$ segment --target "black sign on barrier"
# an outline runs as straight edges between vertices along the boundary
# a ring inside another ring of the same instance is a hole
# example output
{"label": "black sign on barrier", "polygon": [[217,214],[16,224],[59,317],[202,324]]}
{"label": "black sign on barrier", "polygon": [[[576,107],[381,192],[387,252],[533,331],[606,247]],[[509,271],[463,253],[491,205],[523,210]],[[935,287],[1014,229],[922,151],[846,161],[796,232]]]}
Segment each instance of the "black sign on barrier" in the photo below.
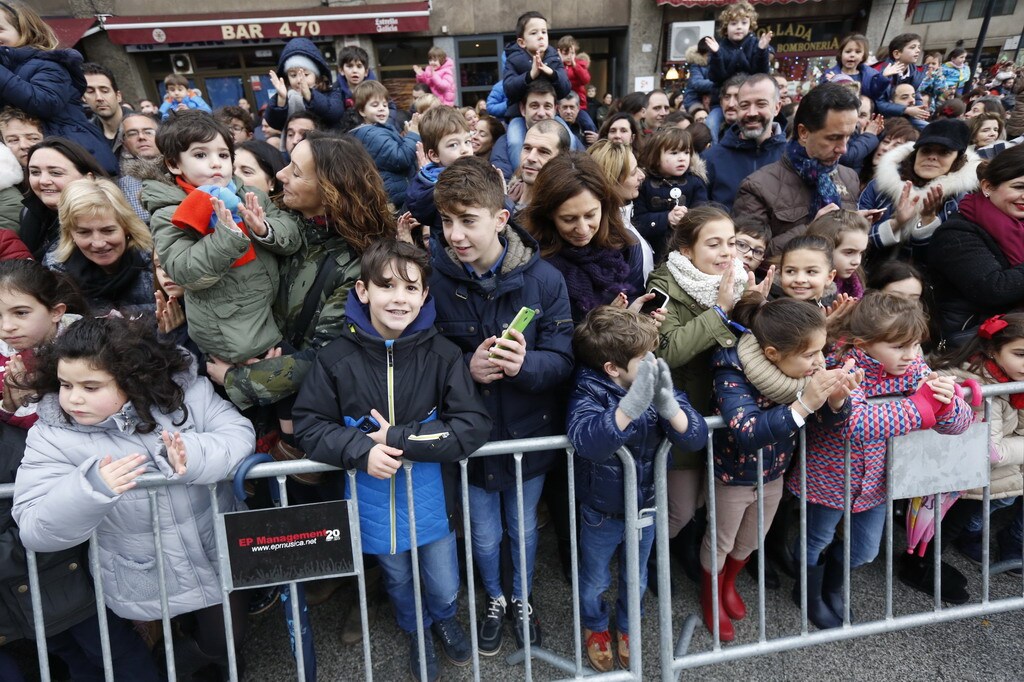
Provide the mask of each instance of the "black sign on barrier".
{"label": "black sign on barrier", "polygon": [[230,568],[230,589],[256,587],[317,578],[355,574],[350,526],[348,501],[344,500],[263,510],[235,512],[220,515],[222,538],[225,542]]}

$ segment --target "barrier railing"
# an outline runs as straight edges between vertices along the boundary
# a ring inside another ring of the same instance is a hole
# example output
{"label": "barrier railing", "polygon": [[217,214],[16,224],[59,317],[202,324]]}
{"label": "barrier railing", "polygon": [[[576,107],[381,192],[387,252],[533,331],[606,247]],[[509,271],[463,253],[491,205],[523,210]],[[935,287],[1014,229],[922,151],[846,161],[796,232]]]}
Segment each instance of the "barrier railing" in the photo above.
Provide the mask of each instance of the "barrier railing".
{"label": "barrier railing", "polygon": [[[985,485],[982,503],[982,592],[980,602],[946,608],[941,601],[941,513],[934,517],[934,608],[928,612],[893,615],[894,538],[893,491],[891,476],[886,490],[885,563],[885,611],[883,619],[852,623],[850,615],[851,470],[852,454],[848,441],[844,457],[843,574],[843,627],[811,632],[808,625],[807,571],[802,560],[799,577],[801,622],[799,634],[769,640],[766,625],[764,483],[757,481],[757,603],[758,633],[756,641],[722,647],[718,631],[718,583],[712,580],[713,642],[710,651],[688,652],[695,629],[701,626],[700,616],[689,615],[678,634],[674,631],[668,525],[666,472],[670,447],[667,441],[658,448],[655,461],[656,509],[638,509],[636,470],[630,453],[624,448],[617,452],[624,473],[625,525],[623,546],[626,556],[628,617],[631,624],[629,669],[597,674],[585,666],[581,622],[577,505],[569,504],[573,645],[571,653],[531,645],[526,621],[521,622],[523,647],[505,658],[510,665],[521,664],[524,679],[534,679],[533,660],[541,661],[574,678],[591,677],[607,680],[643,680],[643,645],[639,583],[639,533],[654,521],[657,547],[659,657],[662,682],[676,679],[682,670],[734,660],[988,614],[1024,609],[1024,581],[1021,595],[991,601],[989,589],[990,576],[1021,564],[1006,560],[990,567],[990,491]],[[565,451],[569,500],[575,500],[574,454],[566,436],[489,443],[471,456],[475,458],[512,454],[515,467],[519,545],[512,550],[523,582],[528,573],[523,488],[523,458],[530,453],[557,450]],[[473,680],[481,679],[476,592],[469,487],[469,459],[459,462],[466,573]],[[352,545],[353,574],[357,577],[365,679],[373,680],[365,574],[362,559],[356,491],[349,516]],[[419,577],[419,552],[416,547],[415,494],[409,470],[412,465],[405,462],[417,628],[421,678],[426,679],[426,638],[431,636],[423,621],[423,597]],[[301,581],[287,582],[297,680],[306,680],[312,646],[304,623]],[[308,461],[257,464],[245,471],[245,479],[266,478],[277,480],[281,507],[288,507],[287,475],[333,471],[330,466]],[[35,552],[26,552],[40,679],[50,679],[39,576]],[[95,531],[90,538],[90,565],[95,589],[105,680],[115,680]],[[239,677],[229,600],[228,560],[225,551],[219,557],[229,676],[235,681]],[[176,679],[174,645],[163,562],[159,561],[163,640],[168,679]],[[158,474],[148,474],[135,480],[149,497],[157,556],[161,553],[159,494],[171,483]],[[721,418],[709,418],[706,501],[711,538],[716,535],[713,432],[724,427]],[[806,444],[802,430],[799,441],[800,511],[799,544],[803,558],[807,553]],[[1024,391],[1024,383],[984,386],[985,414],[990,414],[992,397]],[[712,574],[722,565],[715,542],[710,543]],[[207,486],[215,514],[219,512],[217,485]],[[13,498],[13,484],[0,486],[0,500]],[[894,444],[890,441],[887,451],[888,467],[892,467]],[[758,471],[763,471],[763,452],[757,452]],[[520,584],[522,595],[532,597],[529,586]],[[351,490],[356,490],[354,472],[348,473]],[[952,450],[959,436],[947,436]]]}

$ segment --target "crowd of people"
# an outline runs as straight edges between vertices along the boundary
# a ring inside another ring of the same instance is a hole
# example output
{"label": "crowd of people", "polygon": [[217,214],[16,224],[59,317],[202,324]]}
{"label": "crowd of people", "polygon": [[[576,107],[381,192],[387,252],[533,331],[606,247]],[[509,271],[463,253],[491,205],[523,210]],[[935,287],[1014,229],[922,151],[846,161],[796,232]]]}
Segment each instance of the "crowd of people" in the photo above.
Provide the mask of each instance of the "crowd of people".
{"label": "crowd of people", "polygon": [[[416,73],[415,101],[402,112],[358,46],[341,49],[336,70],[305,37],[288,41],[271,76],[275,91],[257,123],[245,102],[213,110],[183,75],[169,75],[164,101],[123,102],[113,71],[58,45],[53,31],[29,6],[0,3],[0,458],[0,482],[15,484],[14,502],[3,508],[1,568],[12,586],[27,580],[26,548],[36,552],[48,648],[78,680],[103,674],[88,542],[97,542],[116,679],[159,680],[162,654],[146,624],[161,619],[161,586],[175,624],[175,660],[180,679],[222,679],[228,668],[213,511],[206,485],[226,480],[256,450],[282,461],[307,458],[356,472],[354,492],[342,474],[299,474],[287,482],[293,504],[358,496],[363,549],[409,639],[409,674],[437,680],[440,652],[452,665],[468,665],[473,651],[458,614],[460,571],[455,528],[469,514],[474,565],[487,597],[478,618],[478,653],[496,655],[510,630],[517,647],[543,645],[540,600],[532,591],[540,515],[550,516],[565,573],[570,572],[571,506],[578,508],[580,610],[587,660],[597,672],[630,665],[625,565],[620,563],[614,621],[605,597],[627,525],[621,446],[633,453],[639,508],[653,507],[656,476],[667,476],[670,553],[700,588],[704,623],[727,642],[747,611],[736,580],[759,545],[755,486],[763,481],[769,588],[805,570],[809,619],[821,629],[843,622],[843,544],[834,540],[845,509],[851,511],[851,569],[875,560],[885,524],[886,440],[923,429],[956,436],[982,417],[978,401],[965,402],[963,387],[1024,380],[1024,212],[1024,73],[1002,64],[989,79],[972,77],[962,49],[923,55],[920,35],[899,34],[876,64],[864,35],[846,36],[821,83],[795,85],[775,70],[771,32],[758,32],[755,8],[738,1],[722,10],[717,31],[690,50],[686,88],[597,98],[585,55],[571,35],[549,43],[547,19],[533,10],[519,17],[500,81],[478,107],[456,108],[453,60],[436,46]],[[1020,560],[1024,397],[996,398],[991,410],[991,510],[1015,506],[993,554]],[[569,500],[564,452],[474,458],[469,464],[469,508],[463,509],[456,463],[487,442],[567,433],[574,448],[575,500]],[[982,492],[964,491],[946,518],[949,544],[976,562],[982,559]],[[266,590],[231,593],[235,648],[245,639],[246,617],[288,597]],[[36,636],[28,600],[0,602],[0,644]],[[930,594],[935,549],[904,555],[899,579]],[[641,596],[653,567],[653,524],[639,530]],[[148,472],[174,483],[158,494],[159,522],[135,479]],[[949,565],[943,570],[942,600],[964,603],[967,579]],[[707,416],[718,414],[728,426],[713,433],[714,491],[706,490]],[[807,554],[795,539],[790,516],[802,494],[807,506]],[[311,636],[307,607],[330,595],[323,582],[301,588],[303,628]],[[806,429],[806,489],[802,492],[793,464],[800,430]],[[655,471],[655,450],[666,437],[673,445],[671,469]],[[0,647],[0,678],[22,680],[19,664]],[[303,636],[306,680],[317,676],[313,637]],[[853,454],[849,499],[844,499],[844,441]],[[218,511],[246,508],[221,484]],[[714,493],[716,534],[708,530],[704,499]],[[416,498],[415,530],[408,524],[407,475]],[[415,632],[418,614],[427,630],[422,661]],[[423,614],[415,613],[414,580],[423,581]],[[509,547],[525,549],[525,565],[508,559]],[[415,537],[421,575],[413,576],[411,538]],[[269,503],[259,488],[249,507]]]}

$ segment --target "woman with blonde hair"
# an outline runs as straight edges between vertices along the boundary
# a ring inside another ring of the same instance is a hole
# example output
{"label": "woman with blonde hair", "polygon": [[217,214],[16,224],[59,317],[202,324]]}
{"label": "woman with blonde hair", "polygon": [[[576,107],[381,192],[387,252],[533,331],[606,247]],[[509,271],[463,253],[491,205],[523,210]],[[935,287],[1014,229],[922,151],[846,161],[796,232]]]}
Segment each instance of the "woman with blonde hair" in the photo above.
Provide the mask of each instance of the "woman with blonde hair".
{"label": "woman with blonde hair", "polygon": [[622,204],[620,209],[623,226],[632,233],[639,243],[643,256],[643,278],[645,283],[654,267],[654,255],[652,247],[641,235],[633,223],[633,201],[637,196],[641,185],[645,178],[644,172],[639,166],[635,155],[631,146],[602,139],[590,147],[587,152],[605,172],[614,190]]}
{"label": "woman with blonde hair", "polygon": [[152,258],[153,241],[149,230],[132,209],[116,184],[104,178],[83,178],[68,184],[62,191],[58,205],[60,236],[55,248],[47,254],[43,264],[55,271],[65,272],[79,287],[94,313],[101,315],[115,308],[128,316],[155,310]]}

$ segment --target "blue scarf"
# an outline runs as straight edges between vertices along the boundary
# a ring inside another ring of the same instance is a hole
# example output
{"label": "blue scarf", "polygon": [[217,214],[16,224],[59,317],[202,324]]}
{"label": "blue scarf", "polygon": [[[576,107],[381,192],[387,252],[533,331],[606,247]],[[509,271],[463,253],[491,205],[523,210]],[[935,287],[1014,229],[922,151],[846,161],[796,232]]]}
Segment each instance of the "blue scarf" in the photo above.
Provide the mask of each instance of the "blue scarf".
{"label": "blue scarf", "polygon": [[809,157],[804,147],[796,140],[792,140],[787,143],[786,155],[794,170],[801,179],[811,190],[811,198],[809,208],[808,220],[812,219],[823,206],[833,203],[841,207],[842,201],[840,193],[833,180],[832,174],[837,170],[839,163],[829,166]]}

